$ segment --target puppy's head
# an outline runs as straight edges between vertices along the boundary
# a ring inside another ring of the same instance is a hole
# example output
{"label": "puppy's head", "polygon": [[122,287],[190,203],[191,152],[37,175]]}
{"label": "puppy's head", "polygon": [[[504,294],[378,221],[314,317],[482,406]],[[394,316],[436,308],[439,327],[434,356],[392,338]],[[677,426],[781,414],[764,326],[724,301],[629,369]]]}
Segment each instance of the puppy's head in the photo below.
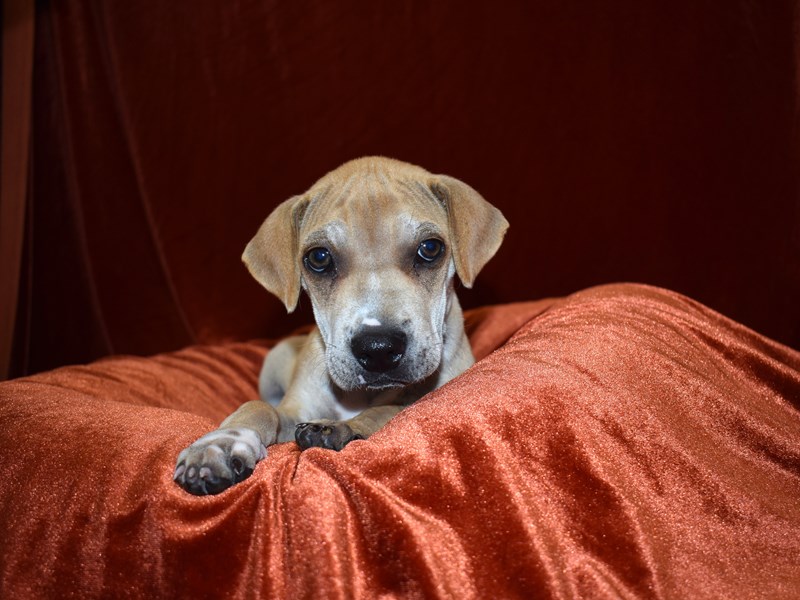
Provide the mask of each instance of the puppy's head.
{"label": "puppy's head", "polygon": [[308,293],[325,346],[328,372],[341,389],[398,387],[421,381],[439,369],[446,341],[445,320],[451,301],[455,274],[469,288],[480,270],[496,252],[509,225],[501,213],[467,185],[450,177],[431,174],[416,166],[385,158],[371,157],[352,161],[325,175],[306,193],[283,202],[266,220],[244,251],[243,259],[255,279],[284,302],[289,313],[296,307],[302,287]]}

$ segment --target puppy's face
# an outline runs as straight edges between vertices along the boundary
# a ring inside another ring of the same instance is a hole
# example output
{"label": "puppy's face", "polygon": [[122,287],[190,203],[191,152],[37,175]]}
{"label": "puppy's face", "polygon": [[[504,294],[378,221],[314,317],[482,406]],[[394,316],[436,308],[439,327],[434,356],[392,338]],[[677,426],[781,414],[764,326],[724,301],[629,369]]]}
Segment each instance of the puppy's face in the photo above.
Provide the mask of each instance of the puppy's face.
{"label": "puppy's face", "polygon": [[379,157],[369,157],[348,162],[320,179],[307,193],[287,200],[272,212],[244,251],[243,259],[256,280],[283,301],[289,311],[295,309],[302,287],[309,295],[325,346],[328,371],[335,384],[346,390],[361,388],[381,389],[408,385],[425,379],[439,369],[446,346],[445,318],[452,300],[454,274],[469,288],[478,272],[498,249],[509,223],[470,186],[450,177],[432,174],[411,164]]}
{"label": "puppy's face", "polygon": [[365,186],[355,185],[345,189],[329,189],[312,201],[304,212],[300,228],[297,260],[302,264],[302,285],[311,299],[317,324],[325,343],[328,372],[337,385],[346,390],[364,387],[374,389],[402,386],[422,380],[434,373],[441,363],[445,321],[455,269],[451,253],[446,211],[433,194],[421,187]]}

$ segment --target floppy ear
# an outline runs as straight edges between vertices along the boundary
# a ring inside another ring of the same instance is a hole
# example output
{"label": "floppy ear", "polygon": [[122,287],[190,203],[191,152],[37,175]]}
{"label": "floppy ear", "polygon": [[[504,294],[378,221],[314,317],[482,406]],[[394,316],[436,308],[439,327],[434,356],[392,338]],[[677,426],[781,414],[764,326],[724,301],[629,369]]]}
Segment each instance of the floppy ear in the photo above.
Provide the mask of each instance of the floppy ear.
{"label": "floppy ear", "polygon": [[473,188],[454,178],[446,176],[437,176],[429,188],[444,206],[447,212],[455,267],[464,287],[471,288],[478,273],[497,251],[509,226],[507,221],[499,210],[490,204]]}
{"label": "floppy ear", "polygon": [[283,202],[269,215],[245,249],[242,258],[249,271],[260,284],[280,299],[285,305],[288,312],[293,312],[297,305],[301,288],[301,276],[298,258],[298,237],[299,225],[308,202],[306,196],[295,196]]}

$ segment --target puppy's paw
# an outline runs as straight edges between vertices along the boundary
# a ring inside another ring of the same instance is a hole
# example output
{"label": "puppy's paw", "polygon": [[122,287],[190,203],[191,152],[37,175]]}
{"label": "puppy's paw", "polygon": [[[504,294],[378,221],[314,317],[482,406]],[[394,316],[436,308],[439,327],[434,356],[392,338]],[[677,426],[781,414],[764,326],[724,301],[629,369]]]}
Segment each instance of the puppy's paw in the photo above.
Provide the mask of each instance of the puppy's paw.
{"label": "puppy's paw", "polygon": [[360,435],[356,434],[346,422],[338,421],[321,420],[316,422],[301,423],[297,425],[295,433],[296,442],[303,450],[312,447],[319,447],[339,451],[353,439],[365,439]]}
{"label": "puppy's paw", "polygon": [[217,494],[250,476],[257,462],[266,456],[266,451],[256,431],[246,428],[239,427],[216,430],[202,437],[180,453],[173,478],[176,483],[192,494],[199,495]]}

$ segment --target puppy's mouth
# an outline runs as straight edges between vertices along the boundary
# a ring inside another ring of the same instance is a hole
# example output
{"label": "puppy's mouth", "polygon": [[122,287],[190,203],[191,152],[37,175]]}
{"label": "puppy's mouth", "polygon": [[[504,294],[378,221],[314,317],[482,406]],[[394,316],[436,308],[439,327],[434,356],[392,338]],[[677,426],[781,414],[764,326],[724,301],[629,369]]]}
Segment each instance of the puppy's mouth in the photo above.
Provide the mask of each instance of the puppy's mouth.
{"label": "puppy's mouth", "polygon": [[416,382],[395,377],[385,374],[368,374],[370,377],[366,377],[362,374],[357,375],[357,388],[375,391],[400,388],[408,386]]}

